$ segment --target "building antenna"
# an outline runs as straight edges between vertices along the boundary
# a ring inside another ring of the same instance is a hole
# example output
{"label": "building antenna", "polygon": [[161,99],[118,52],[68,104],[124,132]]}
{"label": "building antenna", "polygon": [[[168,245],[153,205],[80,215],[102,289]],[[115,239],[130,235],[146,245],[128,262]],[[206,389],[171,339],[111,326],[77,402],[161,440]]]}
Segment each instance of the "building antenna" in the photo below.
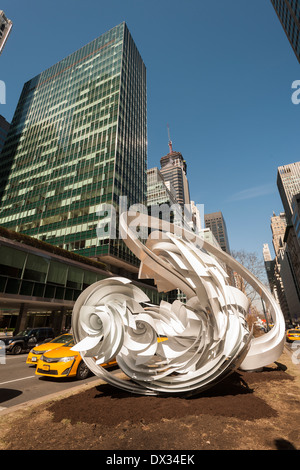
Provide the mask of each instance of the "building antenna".
{"label": "building antenna", "polygon": [[167,124],[168,132],[169,141],[168,143],[170,152],[168,153],[172,153],[173,151],[172,146],[172,142],[170,137],[170,133],[169,124]]}

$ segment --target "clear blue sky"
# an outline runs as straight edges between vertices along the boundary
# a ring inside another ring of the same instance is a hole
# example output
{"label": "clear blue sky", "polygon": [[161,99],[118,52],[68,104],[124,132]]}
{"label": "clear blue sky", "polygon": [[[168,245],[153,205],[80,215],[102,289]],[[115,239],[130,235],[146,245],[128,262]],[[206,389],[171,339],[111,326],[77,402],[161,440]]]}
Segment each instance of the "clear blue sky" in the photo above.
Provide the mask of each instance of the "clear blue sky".
{"label": "clear blue sky", "polygon": [[168,139],[167,124],[169,124],[174,150],[182,152],[187,162],[191,196],[196,203],[204,204],[206,213],[222,210],[226,222],[231,249],[253,251],[261,256],[263,242],[271,244],[270,218],[273,212],[280,213],[282,206],[276,184],[277,166],[299,161],[299,137],[300,105],[291,104],[292,82],[300,79],[299,65],[269,0],[87,0],[83,2],[78,0],[2,0],[0,6],[15,25],[0,60],[0,79],[6,82],[8,103],[0,105],[0,114],[11,120],[24,83],[63,58],[121,22],[126,22],[147,67],[148,111],[148,167],[159,166],[160,157],[168,153]]}

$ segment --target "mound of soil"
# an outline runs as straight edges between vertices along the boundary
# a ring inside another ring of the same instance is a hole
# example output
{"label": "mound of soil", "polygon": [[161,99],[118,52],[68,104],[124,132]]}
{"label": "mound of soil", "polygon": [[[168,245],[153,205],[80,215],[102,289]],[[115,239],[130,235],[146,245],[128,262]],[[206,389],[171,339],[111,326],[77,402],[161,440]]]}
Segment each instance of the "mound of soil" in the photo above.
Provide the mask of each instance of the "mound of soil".
{"label": "mound of soil", "polygon": [[196,450],[209,449],[213,450],[300,449],[300,380],[299,373],[285,352],[280,360],[259,372],[234,372],[220,383],[196,396],[188,398],[172,396],[151,396],[131,395],[102,382],[80,392],[6,416],[9,426],[0,425],[0,449],[11,449],[114,450]]}
{"label": "mound of soil", "polygon": [[[147,424],[155,423],[163,419],[168,420],[184,418],[195,415],[224,416],[247,420],[252,420],[276,416],[277,412],[262,399],[254,394],[249,385],[251,378],[244,380],[242,374],[234,373],[212,388],[195,397],[188,398],[172,396],[146,397],[138,395],[131,395],[124,391],[115,388],[107,384],[103,384],[78,395],[62,399],[59,406],[55,403],[47,409],[53,414],[53,422],[59,422],[66,418],[73,424],[80,422],[91,424],[97,424],[109,427],[115,427],[121,422],[128,422],[132,426],[140,423]],[[273,371],[272,375],[264,373],[252,377],[252,382],[266,380],[291,380],[292,378],[282,371]]]}

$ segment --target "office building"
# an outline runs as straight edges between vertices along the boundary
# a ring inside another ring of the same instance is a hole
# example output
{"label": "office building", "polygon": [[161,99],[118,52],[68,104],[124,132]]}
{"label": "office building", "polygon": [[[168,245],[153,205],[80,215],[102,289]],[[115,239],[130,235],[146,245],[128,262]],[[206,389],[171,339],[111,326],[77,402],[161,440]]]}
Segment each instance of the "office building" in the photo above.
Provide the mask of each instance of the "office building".
{"label": "office building", "polygon": [[[265,264],[269,281],[269,283],[273,276],[277,291],[279,301],[284,315],[287,322],[293,322],[298,318],[300,310],[300,286],[297,274],[298,267],[294,264],[294,253],[291,242],[295,243],[294,239],[292,240],[294,233],[293,227],[289,224],[286,223],[285,213],[280,213],[277,217],[274,212],[271,221],[272,240],[275,254],[275,257],[273,265]],[[271,274],[271,268],[275,271]],[[286,242],[289,238],[289,243]]]}
{"label": "office building", "polygon": [[291,322],[296,323],[300,321],[300,288],[299,283],[295,275],[294,265],[293,267],[290,251],[286,245],[284,249],[279,251],[277,258],[280,265],[280,274],[283,284],[289,312],[289,317]]}
{"label": "office building", "polygon": [[[106,265],[137,272],[139,262],[120,239],[117,226],[115,237],[111,236],[111,228],[118,220],[120,196],[126,197],[128,207],[135,203],[146,204],[147,123],[146,118],[146,68],[126,24],[122,23],[91,42],[25,83],[11,125],[10,132],[3,149],[0,168],[1,182],[5,185],[0,216],[0,225],[76,253],[101,260]],[[97,229],[100,220],[105,219],[105,229],[101,235]],[[115,210],[103,211],[101,204],[106,204]]]}
{"label": "office building", "polygon": [[177,202],[184,208],[184,204],[190,204],[190,198],[189,187],[187,177],[187,165],[181,153],[173,150],[171,141],[169,141],[169,153],[161,158],[160,161],[161,166],[160,171],[163,176],[165,181],[171,183],[175,189],[176,197]]}
{"label": "office building", "polygon": [[286,217],[286,226],[284,234],[282,237],[282,245],[283,249],[279,252],[278,257],[281,267],[281,274],[291,317],[292,317],[294,322],[300,315],[300,248],[298,240],[299,232],[299,222],[298,218],[299,210],[298,203],[300,188],[300,161],[278,167],[277,184]]}
{"label": "office building", "polygon": [[[4,144],[6,140],[10,126],[10,125],[3,116],[0,115],[0,163],[1,161],[1,152],[4,146]],[[9,169],[8,167],[4,175],[0,176],[2,180],[2,184],[0,187],[0,202],[2,199],[3,193],[5,185],[6,179],[9,173]]]}
{"label": "office building", "polygon": [[263,254],[264,260],[265,262],[270,261],[272,260],[270,250],[268,244],[264,244],[263,247]]}
{"label": "office building", "polygon": [[0,154],[3,147],[10,127],[10,125],[2,115],[0,115]]}
{"label": "office building", "polygon": [[280,22],[293,49],[296,56],[300,63],[300,4],[298,0],[271,0],[272,3]]}
{"label": "office building", "polygon": [[[148,214],[152,216],[173,224],[173,223],[182,226],[183,222],[183,214],[181,206],[177,202],[175,189],[173,186],[171,181],[166,181],[158,168],[154,167],[147,170],[147,200]],[[180,300],[185,303],[186,297],[178,288],[169,292],[168,295],[169,301]],[[151,227],[149,232],[153,229],[155,232],[156,227]]]}
{"label": "office building", "polygon": [[271,293],[280,306],[285,319],[287,325],[290,325],[293,321],[290,313],[287,301],[284,287],[281,275],[281,270],[280,257],[277,256],[272,260],[268,244],[264,244],[263,249],[264,264]]}
{"label": "office building", "polygon": [[156,205],[167,204],[171,206],[177,204],[176,195],[175,189],[170,181],[165,181],[163,176],[157,167],[155,167],[147,170],[147,203],[148,207]]}
{"label": "office building", "polygon": [[[28,327],[43,326],[52,326],[57,335],[65,328],[70,328],[72,310],[77,299],[83,290],[95,282],[113,276],[102,263],[62,249],[20,233],[10,231],[0,226],[0,328],[8,327],[15,328],[15,333]],[[155,287],[138,280],[133,280],[133,283],[143,290],[153,304],[159,304],[160,300],[168,300],[166,294],[159,293]]]}
{"label": "office building", "polygon": [[8,19],[5,15],[3,10],[0,10],[0,55],[1,55],[13,25],[12,21]]}
{"label": "office building", "polygon": [[272,237],[272,241],[274,249],[275,254],[276,256],[279,251],[279,249],[283,248],[284,244],[284,237],[287,224],[285,214],[286,213],[282,212],[277,216],[273,211],[273,215],[271,218],[270,227],[271,225]]}
{"label": "office building", "polygon": [[292,216],[292,202],[293,196],[300,192],[300,162],[296,162],[278,167],[277,178],[277,184],[279,192],[288,224],[292,223],[291,222]]}
{"label": "office building", "polygon": [[293,196],[292,203],[292,222],[295,232],[297,240],[300,249],[300,193],[298,193]]}
{"label": "office building", "polygon": [[[280,276],[276,276],[276,258],[272,260],[271,253],[269,247],[270,246],[266,243],[267,244],[263,244],[263,255],[265,268],[270,288],[271,291],[276,300],[281,304],[280,299],[279,301],[280,293],[280,292],[284,292],[284,290]],[[278,289],[278,287],[277,278],[279,281],[280,289]]]}
{"label": "office building", "polygon": [[210,228],[214,236],[218,242],[222,250],[230,254],[230,249],[227,231],[225,220],[221,211],[212,213],[204,215],[205,225],[206,228]]}

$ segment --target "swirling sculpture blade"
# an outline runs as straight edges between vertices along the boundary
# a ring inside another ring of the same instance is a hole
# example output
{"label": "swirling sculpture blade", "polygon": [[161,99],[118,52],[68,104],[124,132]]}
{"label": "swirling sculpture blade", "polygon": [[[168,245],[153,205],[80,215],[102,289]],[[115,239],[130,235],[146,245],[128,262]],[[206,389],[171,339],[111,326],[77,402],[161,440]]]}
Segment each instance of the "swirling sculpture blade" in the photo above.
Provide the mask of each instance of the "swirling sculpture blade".
{"label": "swirling sculpture blade", "polygon": [[[120,225],[125,243],[141,261],[139,278],[153,278],[159,291],[179,289],[185,293],[187,300],[185,304],[177,300],[171,304],[163,301],[159,306],[151,305],[147,295],[127,279],[121,277],[107,278],[88,287],[79,297],[74,306],[72,318],[72,328],[76,343],[73,349],[80,352],[85,362],[92,372],[110,384],[130,392],[147,395],[183,393],[195,393],[214,384],[237,368],[247,370],[260,368],[278,359],[283,349],[285,328],[283,316],[276,302],[264,285],[229,255],[191,232],[184,231],[175,225],[140,214],[138,220],[140,226],[153,227],[154,222],[158,229],[143,245],[129,226],[137,222],[137,215],[121,214]],[[243,277],[258,291],[270,310],[275,326],[266,334],[258,338],[253,338],[244,319],[249,306],[248,299],[242,292],[228,284],[228,276],[222,265],[223,263]],[[115,358],[125,377],[120,378],[103,368],[101,364]]]}

